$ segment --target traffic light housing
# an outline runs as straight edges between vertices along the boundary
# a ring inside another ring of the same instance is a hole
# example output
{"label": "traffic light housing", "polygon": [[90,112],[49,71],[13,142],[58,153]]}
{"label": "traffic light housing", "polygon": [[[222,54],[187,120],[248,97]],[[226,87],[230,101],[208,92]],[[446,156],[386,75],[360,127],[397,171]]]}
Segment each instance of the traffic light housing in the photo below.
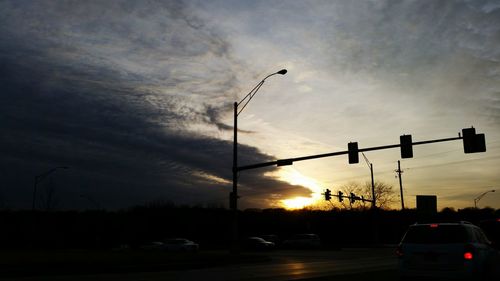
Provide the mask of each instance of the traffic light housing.
{"label": "traffic light housing", "polygon": [[359,156],[358,143],[356,142],[349,142],[348,145],[348,152],[349,164],[352,164],[359,163]]}
{"label": "traffic light housing", "polygon": [[339,191],[338,192],[338,196],[339,202],[343,202],[343,192]]}
{"label": "traffic light housing", "polygon": [[485,135],[483,134],[476,134],[475,129],[476,128],[470,127],[472,128],[468,128],[462,129],[462,136],[464,149],[464,153],[470,153],[485,152],[486,150],[485,139]]}
{"label": "traffic light housing", "polygon": [[350,202],[351,204],[355,203],[356,199],[356,198],[355,194],[351,192],[350,195]]}
{"label": "traffic light housing", "polygon": [[401,154],[401,158],[411,158],[413,157],[412,140],[412,136],[410,135],[404,135],[400,136],[400,142]]}
{"label": "traffic light housing", "polygon": [[326,201],[330,201],[331,199],[331,191],[328,189],[327,188],[324,194],[325,198]]}

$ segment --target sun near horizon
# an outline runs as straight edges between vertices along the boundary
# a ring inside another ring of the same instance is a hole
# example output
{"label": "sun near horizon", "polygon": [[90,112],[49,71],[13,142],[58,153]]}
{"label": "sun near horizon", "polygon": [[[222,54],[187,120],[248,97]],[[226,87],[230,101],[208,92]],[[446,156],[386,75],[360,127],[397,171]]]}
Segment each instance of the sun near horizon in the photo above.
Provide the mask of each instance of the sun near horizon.
{"label": "sun near horizon", "polygon": [[293,167],[282,169],[278,172],[279,179],[287,182],[293,185],[300,185],[305,187],[311,190],[311,193],[309,197],[303,196],[294,196],[290,198],[286,199],[280,200],[281,205],[286,209],[291,210],[301,209],[305,207],[310,206],[318,202],[321,191],[323,189],[318,182],[311,178],[307,177],[303,175]]}
{"label": "sun near horizon", "polygon": [[306,207],[311,205],[316,202],[316,199],[308,197],[295,197],[291,199],[280,200],[283,205],[285,209],[292,210],[302,209]]}

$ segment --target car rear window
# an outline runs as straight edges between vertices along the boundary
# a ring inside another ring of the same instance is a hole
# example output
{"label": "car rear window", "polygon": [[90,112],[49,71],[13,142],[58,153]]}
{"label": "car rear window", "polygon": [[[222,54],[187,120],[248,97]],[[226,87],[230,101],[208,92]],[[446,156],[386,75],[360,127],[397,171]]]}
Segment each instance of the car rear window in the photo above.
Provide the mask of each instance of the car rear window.
{"label": "car rear window", "polygon": [[411,226],[405,235],[403,239],[403,243],[424,244],[443,244],[462,243],[469,242],[468,234],[465,228],[458,225],[422,225],[418,226]]}

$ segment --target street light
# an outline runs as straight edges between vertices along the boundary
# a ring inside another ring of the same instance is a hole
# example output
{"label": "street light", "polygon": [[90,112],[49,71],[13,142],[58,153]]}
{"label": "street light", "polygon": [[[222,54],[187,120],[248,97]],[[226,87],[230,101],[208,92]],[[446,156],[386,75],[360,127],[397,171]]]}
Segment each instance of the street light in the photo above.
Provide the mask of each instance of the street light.
{"label": "street light", "polygon": [[[283,69],[267,76],[261,81],[239,102],[234,102],[234,123],[233,130],[234,128],[233,149],[233,163],[232,167],[233,183],[233,188],[230,194],[230,199],[229,201],[232,212],[232,244],[231,251],[237,254],[238,250],[238,233],[237,202],[238,198],[237,185],[237,176],[238,172],[237,157],[237,118],[238,116],[248,104],[258,91],[264,83],[266,79],[274,75],[278,74],[283,75],[287,73],[287,69]],[[244,103],[240,110],[237,108],[243,103]]]}
{"label": "street light", "polygon": [[372,200],[372,208],[373,210],[376,206],[375,185],[374,182],[373,165],[368,159],[363,152],[362,155],[364,157],[365,161],[367,164],[370,170],[371,174],[371,182]]}
{"label": "street light", "polygon": [[36,195],[37,187],[38,183],[54,172],[58,169],[69,169],[69,167],[65,166],[60,166],[53,168],[39,175],[35,176],[34,181],[34,186],[32,204],[32,211],[36,210],[35,209]]}
{"label": "street light", "polygon": [[491,190],[487,191],[483,193],[474,199],[474,204],[475,208],[477,208],[477,204],[481,198],[483,198],[486,194],[491,192],[495,192],[495,190]]}

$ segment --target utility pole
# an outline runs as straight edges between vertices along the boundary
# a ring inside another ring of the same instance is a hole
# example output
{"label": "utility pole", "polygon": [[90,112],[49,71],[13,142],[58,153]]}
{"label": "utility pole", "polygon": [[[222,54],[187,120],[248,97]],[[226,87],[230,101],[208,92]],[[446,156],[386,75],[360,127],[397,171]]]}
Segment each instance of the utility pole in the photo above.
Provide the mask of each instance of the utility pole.
{"label": "utility pole", "polygon": [[404,204],[403,190],[402,181],[401,175],[403,172],[400,167],[400,160],[398,160],[398,168],[395,172],[397,173],[399,180],[400,190],[401,200],[402,210],[404,210],[405,209]]}

